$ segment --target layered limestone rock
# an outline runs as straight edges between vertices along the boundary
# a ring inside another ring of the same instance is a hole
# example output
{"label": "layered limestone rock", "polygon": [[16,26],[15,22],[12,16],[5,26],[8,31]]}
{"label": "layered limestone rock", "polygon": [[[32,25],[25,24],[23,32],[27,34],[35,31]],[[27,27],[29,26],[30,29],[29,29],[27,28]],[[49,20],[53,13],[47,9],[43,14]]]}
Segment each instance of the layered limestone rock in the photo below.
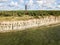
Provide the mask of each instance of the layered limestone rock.
{"label": "layered limestone rock", "polygon": [[22,30],[27,28],[36,27],[40,26],[53,24],[60,23],[60,16],[57,17],[53,16],[45,16],[43,19],[42,17],[38,19],[33,19],[22,21],[24,20],[20,21],[4,21],[0,22],[0,32],[3,31],[4,32],[12,30]]}

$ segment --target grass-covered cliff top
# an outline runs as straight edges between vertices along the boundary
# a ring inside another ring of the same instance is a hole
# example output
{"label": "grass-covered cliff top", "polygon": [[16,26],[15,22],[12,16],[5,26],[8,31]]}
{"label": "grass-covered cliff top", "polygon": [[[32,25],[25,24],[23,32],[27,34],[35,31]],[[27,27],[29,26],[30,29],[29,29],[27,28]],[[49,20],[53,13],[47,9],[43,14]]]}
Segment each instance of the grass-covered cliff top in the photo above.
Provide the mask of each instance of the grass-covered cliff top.
{"label": "grass-covered cliff top", "polygon": [[53,11],[49,10],[51,11],[43,10],[28,10],[27,12],[23,10],[19,11],[0,11],[0,18],[1,22],[3,20],[25,20],[29,19],[38,18],[41,16],[41,17],[53,15],[51,16],[59,16],[60,15],[60,11],[54,10],[56,11]]}

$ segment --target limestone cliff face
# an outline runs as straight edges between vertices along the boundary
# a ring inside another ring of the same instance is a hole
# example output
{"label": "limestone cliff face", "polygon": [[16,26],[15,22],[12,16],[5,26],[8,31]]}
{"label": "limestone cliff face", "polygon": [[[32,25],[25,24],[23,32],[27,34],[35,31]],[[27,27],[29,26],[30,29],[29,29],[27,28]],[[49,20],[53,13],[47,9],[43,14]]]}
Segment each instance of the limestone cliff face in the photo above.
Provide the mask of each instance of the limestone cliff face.
{"label": "limestone cliff face", "polygon": [[4,32],[11,30],[20,30],[33,27],[37,27],[40,26],[53,24],[60,23],[60,16],[54,17],[56,16],[45,16],[43,19],[42,17],[38,19],[33,19],[22,21],[24,20],[20,21],[4,21],[0,22],[0,32],[3,31],[3,32],[6,31]]}

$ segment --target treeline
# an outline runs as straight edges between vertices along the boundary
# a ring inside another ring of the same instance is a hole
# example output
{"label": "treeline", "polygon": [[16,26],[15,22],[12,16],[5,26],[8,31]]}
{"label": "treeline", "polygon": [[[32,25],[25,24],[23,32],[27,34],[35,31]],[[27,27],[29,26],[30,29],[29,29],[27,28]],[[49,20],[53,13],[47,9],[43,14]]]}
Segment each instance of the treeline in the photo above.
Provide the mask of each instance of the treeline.
{"label": "treeline", "polygon": [[33,11],[0,11],[0,16],[21,16],[25,15],[34,16],[45,16],[49,15],[58,16],[60,15],[60,11],[43,11],[37,10],[35,11],[31,10]]}

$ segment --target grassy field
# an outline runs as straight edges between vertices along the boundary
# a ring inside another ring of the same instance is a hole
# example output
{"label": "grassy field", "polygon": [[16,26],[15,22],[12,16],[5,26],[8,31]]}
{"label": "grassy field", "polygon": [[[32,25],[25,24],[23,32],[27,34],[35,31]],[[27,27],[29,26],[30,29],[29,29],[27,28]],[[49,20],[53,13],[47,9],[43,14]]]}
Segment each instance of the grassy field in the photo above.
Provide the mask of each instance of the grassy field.
{"label": "grassy field", "polygon": [[[52,27],[43,26],[43,27],[32,28],[21,31],[17,31],[11,32],[1,33],[0,31],[0,45],[60,45],[60,26],[56,26]],[[47,16],[51,16],[49,15],[55,16],[59,16],[60,15],[60,11],[28,11],[27,15],[26,13],[25,15],[25,11],[0,11],[0,21],[7,21],[20,20],[25,20],[37,18],[40,16],[42,17]]]}
{"label": "grassy field", "polygon": [[60,25],[58,26],[52,26],[48,27],[46,26],[34,28],[32,28],[21,31],[10,32],[4,33],[0,33],[0,45],[60,45]]}
{"label": "grassy field", "polygon": [[10,18],[9,16],[7,17],[2,16],[4,17],[0,17],[0,21],[13,21],[24,20],[34,19],[34,17],[32,16],[25,15],[21,17],[11,16]]}
{"label": "grassy field", "polygon": [[17,11],[19,10],[15,11],[0,11],[0,21],[4,21],[17,20],[27,20],[28,19],[39,18],[40,15],[40,17],[49,16],[60,16],[60,11],[59,10],[53,11],[55,10],[50,11],[44,10],[27,10],[27,13],[25,10]]}

